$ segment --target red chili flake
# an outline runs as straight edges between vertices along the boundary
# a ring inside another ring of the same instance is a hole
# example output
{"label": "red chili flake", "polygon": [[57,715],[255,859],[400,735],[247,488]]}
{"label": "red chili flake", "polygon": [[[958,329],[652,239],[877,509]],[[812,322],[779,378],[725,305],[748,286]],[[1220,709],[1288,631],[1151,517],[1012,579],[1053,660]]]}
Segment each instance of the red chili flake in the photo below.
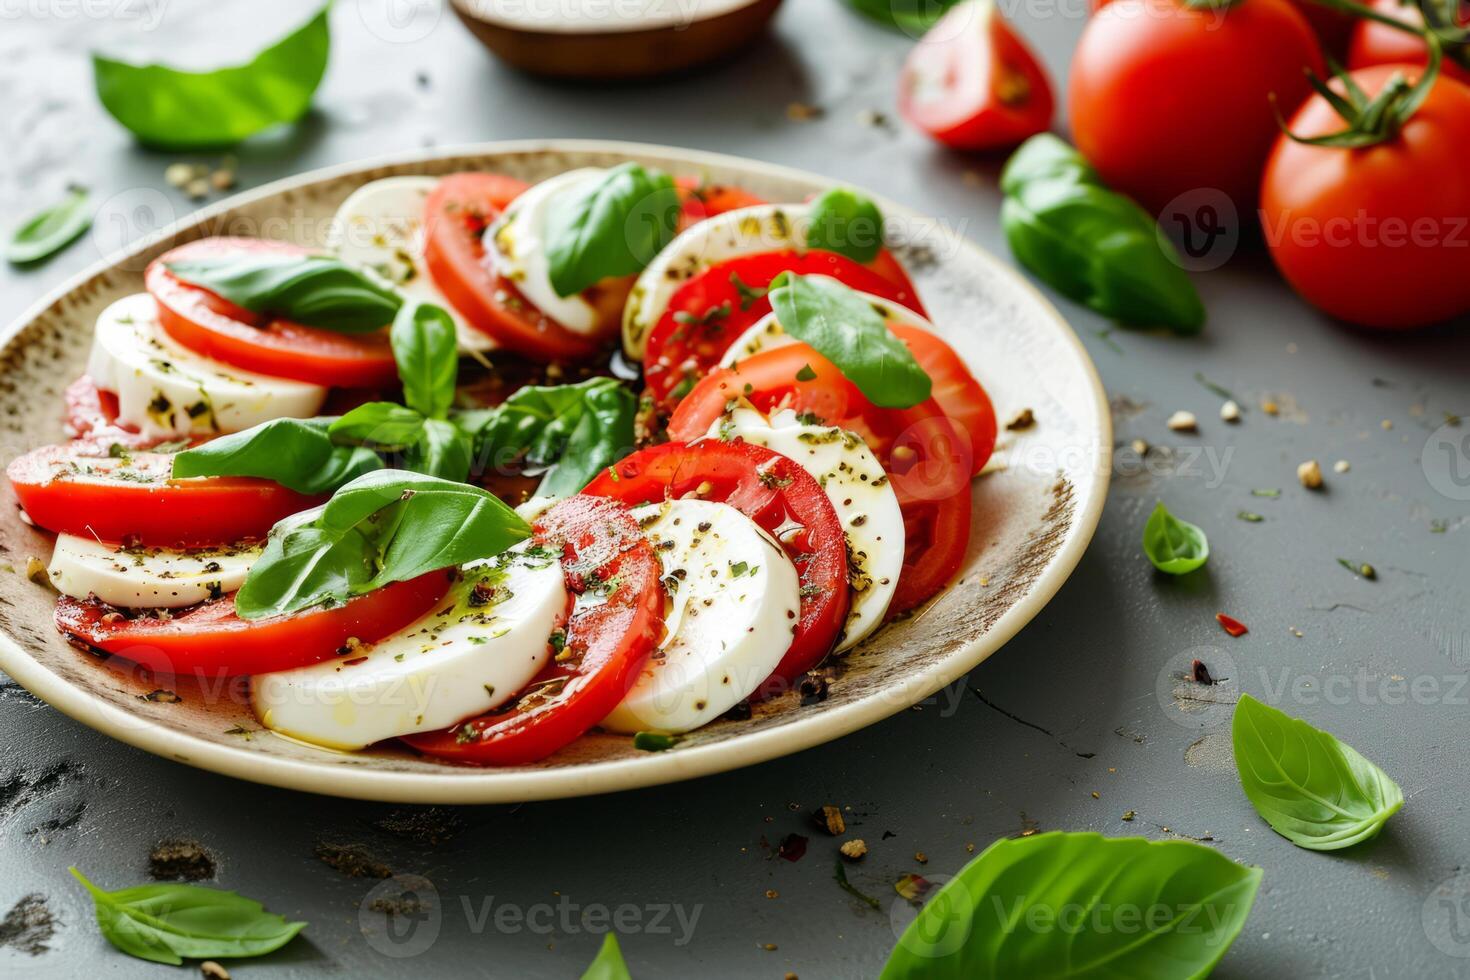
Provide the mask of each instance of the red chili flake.
{"label": "red chili flake", "polygon": [[794,863],[800,860],[806,853],[809,839],[805,836],[791,832],[779,842],[777,853],[781,858]]}
{"label": "red chili flake", "polygon": [[1217,614],[1216,619],[1227,633],[1233,637],[1238,637],[1244,635],[1249,631],[1247,626],[1241,622],[1222,612]]}

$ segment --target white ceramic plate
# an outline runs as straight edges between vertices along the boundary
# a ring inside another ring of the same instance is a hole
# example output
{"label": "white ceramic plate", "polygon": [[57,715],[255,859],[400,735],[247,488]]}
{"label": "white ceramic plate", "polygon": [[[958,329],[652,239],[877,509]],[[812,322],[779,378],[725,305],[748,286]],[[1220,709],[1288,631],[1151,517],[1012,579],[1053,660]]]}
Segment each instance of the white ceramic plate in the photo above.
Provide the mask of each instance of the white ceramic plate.
{"label": "white ceramic plate", "polygon": [[[1036,615],[1074,569],[1095,530],[1107,490],[1111,437],[1105,394],[1085,350],[1056,310],[1012,268],[948,231],[942,224],[880,199],[890,227],[890,245],[907,266],[940,332],[964,356],[991,395],[1002,423],[1023,407],[1032,409],[1037,423],[1023,432],[1002,432],[996,456],[1003,466],[974,482],[974,526],[963,573],[950,588],[911,617],[884,629],[837,661],[827,699],[803,707],[794,692],[757,707],[749,721],[716,721],[665,753],[639,753],[626,738],[592,733],[536,766],[490,770],[446,766],[395,748],[350,755],[325,751],[263,732],[249,710],[243,680],[212,689],[182,678],[152,677],[123,661],[101,659],[66,644],[53,628],[54,595],[24,576],[27,556],[49,557],[51,540],[21,520],[7,480],[1,490],[9,504],[0,518],[0,551],[17,573],[0,575],[0,667],[34,694],[87,725],[161,756],[247,780],[348,797],[423,803],[491,803],[574,796],[671,782],[761,762],[840,737],[915,704],[980,664]],[[605,166],[627,159],[746,188],[773,201],[801,200],[830,183],[816,175],[731,157],[665,147],[595,141],[491,143],[313,172],[268,185],[215,205],[87,271],[35,305],[5,332],[0,350],[0,425],[13,452],[61,439],[61,392],[83,369],[96,314],[119,296],[140,291],[145,263],[174,245],[213,233],[253,233],[320,245],[335,207],[359,185],[384,176],[484,169],[534,181],[577,166]],[[174,690],[182,700],[146,700],[157,689]]]}

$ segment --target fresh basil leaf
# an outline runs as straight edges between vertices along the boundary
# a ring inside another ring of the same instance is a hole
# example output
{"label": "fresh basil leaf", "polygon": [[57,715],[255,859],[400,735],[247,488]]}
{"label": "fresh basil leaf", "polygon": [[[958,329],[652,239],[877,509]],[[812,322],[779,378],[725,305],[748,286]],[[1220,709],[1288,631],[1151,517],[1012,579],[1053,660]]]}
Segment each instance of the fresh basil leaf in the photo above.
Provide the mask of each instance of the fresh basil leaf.
{"label": "fresh basil leaf", "polygon": [[871,199],[848,188],[833,188],[821,195],[812,204],[806,242],[808,247],[837,253],[860,263],[870,262],[878,256],[884,244],[884,225],[882,213]]}
{"label": "fresh basil leaf", "polygon": [[928,31],[950,7],[955,5],[962,0],[846,0],[849,6],[865,16],[883,25],[896,28],[916,38]]}
{"label": "fresh basil leaf", "polygon": [[235,596],[236,613],[246,620],[282,615],[325,603],[338,603],[394,582],[497,554],[529,535],[530,528],[516,513],[488,492],[468,485],[401,470],[383,470],[363,475],[340,489],[324,507],[288,518],[274,527],[264,550]]}
{"label": "fresh basil leaf", "polygon": [[514,466],[533,471],[545,469],[538,495],[560,497],[579,492],[595,475],[627,454],[634,447],[634,419],[637,407],[636,399],[622,383],[610,378],[595,378],[575,385],[522,387],[493,410],[460,416],[460,425],[476,433],[476,456],[497,471]]}
{"label": "fresh basil leaf", "polygon": [[403,387],[405,403],[428,419],[444,419],[453,401],[458,368],[457,338],[453,320],[447,312],[439,306],[423,303],[408,303],[400,308],[393,321],[390,333],[392,347]]}
{"label": "fresh basil leaf", "polygon": [[396,292],[361,271],[329,256],[301,256],[245,251],[237,255],[168,262],[165,266],[179,279],[211,291],[247,310],[281,317],[298,323],[344,333],[374,332],[393,321],[403,302]]}
{"label": "fresh basil leaf", "polygon": [[673,237],[680,205],[671,176],[629,161],[612,168],[580,188],[549,202],[544,230],[551,283],[559,296],[571,296],[606,278],[630,275],[641,271]]}
{"label": "fresh basil leaf", "polygon": [[90,227],[92,220],[89,204],[90,196],[87,189],[73,186],[62,201],[30,217],[14,231],[5,249],[5,257],[9,263],[20,265],[37,262],[50,256],[66,247]]}
{"label": "fresh basil leaf", "polygon": [[1181,333],[1196,333],[1204,326],[1205,310],[1172,244],[1160,232],[1153,218],[1133,201],[1106,188],[1081,157],[1054,136],[1045,133],[1029,139],[1006,166],[1001,182],[1005,193],[1000,218],[1012,252],[1023,266],[1066,296],[1126,325],[1167,326]]}
{"label": "fresh basil leaf", "polygon": [[206,72],[182,71],[158,64],[136,65],[93,54],[96,92],[107,111],[144,143],[170,149],[200,148],[233,144],[271,126],[296,121],[305,113],[325,71],[330,43],[327,5],[307,23],[245,64]]}
{"label": "fresh basil leaf", "polygon": [[382,468],[381,459],[374,453],[361,447],[335,445],[329,435],[333,419],[323,418],[304,420],[281,418],[242,431],[218,437],[200,446],[177,453],[172,459],[173,478],[224,476],[270,479],[299,493],[315,495],[333,491],[364,473]]}
{"label": "fresh basil leaf", "polygon": [[426,421],[420,413],[411,408],[389,402],[369,402],[355,408],[330,424],[329,433],[331,440],[338,445],[364,445],[383,451],[396,451],[404,449],[418,442],[422,436]]}
{"label": "fresh basil leaf", "polygon": [[878,407],[908,408],[931,397],[932,382],[907,347],[888,328],[883,318],[868,301],[840,282],[823,276],[800,276],[783,272],[772,281],[768,295],[782,331],[810,345],[831,361]]}
{"label": "fresh basil leaf", "polygon": [[582,976],[581,980],[632,980],[615,935],[610,932],[605,934],[603,943],[597,956]]}
{"label": "fresh basil leaf", "polygon": [[1277,832],[1299,847],[1322,851],[1343,849],[1376,836],[1386,821],[1404,805],[1403,791],[1383,770],[1335,737],[1244,694],[1240,695],[1232,721],[1233,751],[1243,789],[1255,809]]}
{"label": "fresh basil leaf", "polygon": [[1050,833],[995,842],[928,900],[902,935],[881,974],[881,980],[964,980],[1034,976],[1082,978],[1206,977],[1244,927],[1263,872],[1239,865],[1207,847],[1184,841],[1150,842],[1139,837],[1108,839],[1095,833]]}
{"label": "fresh basil leaf", "polygon": [[102,891],[73,866],[70,871],[86,888],[94,900],[97,922],[105,938],[120,951],[141,959],[178,966],[185,957],[201,959],[256,957],[284,946],[308,925],[304,922],[288,922],[281,916],[265,911],[261,904],[230,891],[178,884],[150,884],[112,892]]}
{"label": "fresh basil leaf", "polygon": [[1161,571],[1174,575],[1181,575],[1195,570],[1205,564],[1209,556],[1209,545],[1204,531],[1196,525],[1176,519],[1160,501],[1147,521],[1142,540],[1143,550],[1152,564]]}
{"label": "fresh basil leaf", "polygon": [[453,423],[438,419],[428,419],[423,422],[422,434],[419,439],[405,449],[404,462],[405,468],[453,482],[466,482],[470,471],[473,453],[471,438]]}

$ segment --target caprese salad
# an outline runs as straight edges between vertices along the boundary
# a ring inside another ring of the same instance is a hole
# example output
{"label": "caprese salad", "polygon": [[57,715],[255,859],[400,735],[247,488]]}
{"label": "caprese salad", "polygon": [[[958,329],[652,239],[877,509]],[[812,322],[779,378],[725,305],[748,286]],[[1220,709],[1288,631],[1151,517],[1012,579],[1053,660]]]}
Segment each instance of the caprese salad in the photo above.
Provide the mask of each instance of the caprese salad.
{"label": "caprese salad", "polygon": [[59,630],[79,646],[163,674],[249,678],[251,704],[264,727],[303,742],[348,751],[395,739],[430,757],[485,766],[533,763],[597,727],[655,748],[756,701],[785,695],[816,669],[938,593],[960,568],[970,536],[971,484],[994,448],[996,419],[983,387],[931,326],[903,267],[883,246],[882,216],[872,201],[846,188],[786,205],[629,163],[567,172],[533,185],[490,173],[394,177],[365,184],[342,203],[324,250],[249,238],[204,238],[165,252],[146,269],[145,292],[116,301],[99,315],[87,373],[66,390],[67,443],[39,448],[9,463],[8,476],[27,521],[57,535],[49,570]]}

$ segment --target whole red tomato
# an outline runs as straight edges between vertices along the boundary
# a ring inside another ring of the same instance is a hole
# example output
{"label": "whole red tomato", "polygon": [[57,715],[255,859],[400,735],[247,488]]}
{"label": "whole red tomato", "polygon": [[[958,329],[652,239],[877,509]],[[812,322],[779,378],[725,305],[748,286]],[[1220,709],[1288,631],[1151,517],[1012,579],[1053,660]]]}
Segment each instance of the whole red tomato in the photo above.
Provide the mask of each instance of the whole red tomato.
{"label": "whole red tomato", "polygon": [[[1313,0],[1291,0],[1292,4],[1304,17],[1317,36],[1324,50],[1339,57],[1344,56],[1348,48],[1349,39],[1357,20],[1345,12],[1321,5]],[[1113,0],[1090,0],[1090,8],[1094,13],[1109,4]]]}
{"label": "whole red tomato", "polygon": [[[1466,160],[1470,160],[1470,86],[1440,75],[1422,105],[1380,144],[1355,149],[1306,145],[1282,135],[1265,167],[1261,193],[1261,218],[1267,245],[1277,266],[1298,293],[1315,306],[1347,322],[1373,327],[1406,328],[1440,321],[1470,310],[1470,180],[1465,179]],[[1321,95],[1312,96],[1290,122],[1292,132],[1303,138],[1343,131],[1346,123]],[[1422,69],[1403,65],[1353,70],[1351,77],[1370,99],[1399,72],[1412,82]],[[1336,79],[1331,86],[1341,95],[1344,85]]]}
{"label": "whole red tomato", "polygon": [[[1423,39],[1412,34],[1365,18],[1358,22],[1350,40],[1347,63],[1350,70],[1385,64],[1404,64],[1425,65],[1428,59],[1427,48]],[[1398,0],[1370,0],[1368,5],[1377,12],[1420,28],[1424,25],[1424,15],[1416,3],[1405,3]],[[1446,44],[1440,71],[1470,85],[1470,46]],[[1456,20],[1462,27],[1470,22],[1470,11],[1462,5],[1457,12]]]}
{"label": "whole red tomato", "polygon": [[1133,197],[1156,215],[1178,196],[1193,191],[1225,193],[1242,214],[1254,209],[1261,167],[1279,131],[1270,99],[1273,93],[1284,112],[1295,108],[1311,90],[1302,69],[1322,70],[1322,59],[1312,30],[1288,0],[1241,0],[1228,6],[1188,5],[1178,0],[1115,0],[1090,19],[1072,59],[1069,89],[1069,110],[1075,144],[1111,187]]}
{"label": "whole red tomato", "polygon": [[1011,147],[1049,128],[1055,104],[1046,72],[1023,41],[997,11],[993,0],[968,0],[948,10],[911,50],[900,75],[899,108],[903,117],[944,145],[963,150],[987,150]]}

